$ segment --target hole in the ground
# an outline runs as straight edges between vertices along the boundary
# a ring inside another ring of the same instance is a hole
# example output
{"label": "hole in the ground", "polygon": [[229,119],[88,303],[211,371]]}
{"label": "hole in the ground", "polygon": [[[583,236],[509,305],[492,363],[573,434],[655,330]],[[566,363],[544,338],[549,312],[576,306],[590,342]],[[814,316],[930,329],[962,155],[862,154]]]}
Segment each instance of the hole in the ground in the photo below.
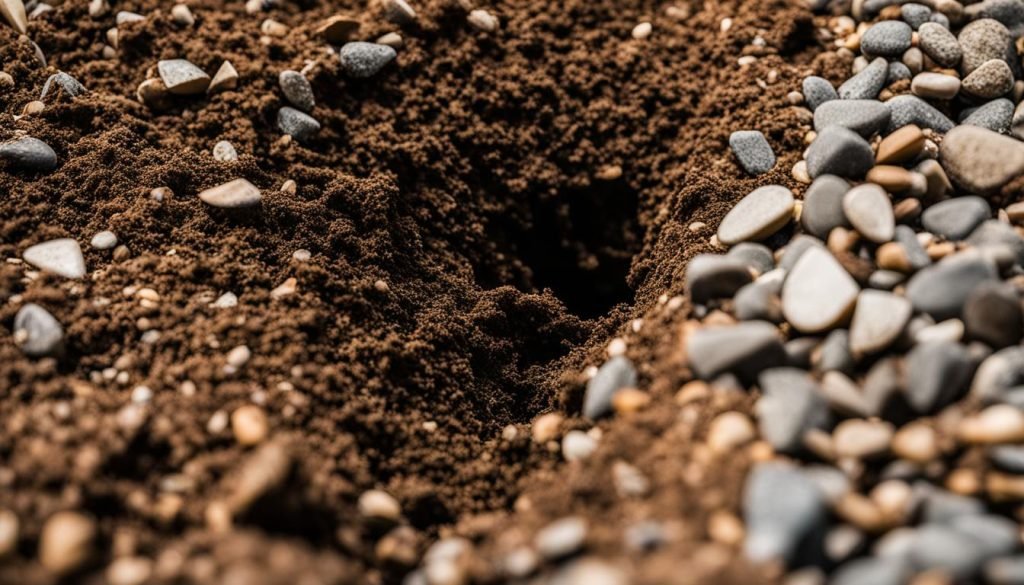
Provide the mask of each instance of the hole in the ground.
{"label": "hole in the ground", "polygon": [[566,190],[553,197],[532,197],[527,211],[529,215],[523,222],[500,217],[491,225],[499,243],[509,247],[510,254],[521,261],[527,272],[528,285],[539,290],[550,288],[572,313],[587,319],[603,316],[619,304],[632,302],[635,293],[626,283],[633,256],[640,250],[644,238],[638,219],[638,195],[621,180],[597,182],[587,188]]}

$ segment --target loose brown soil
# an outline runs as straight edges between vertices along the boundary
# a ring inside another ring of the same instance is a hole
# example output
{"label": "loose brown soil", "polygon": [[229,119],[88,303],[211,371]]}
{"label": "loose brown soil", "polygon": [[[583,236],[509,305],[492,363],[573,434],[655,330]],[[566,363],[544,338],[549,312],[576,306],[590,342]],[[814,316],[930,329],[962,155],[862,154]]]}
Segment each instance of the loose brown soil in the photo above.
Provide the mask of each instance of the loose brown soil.
{"label": "loose brown soil", "polygon": [[[370,80],[349,81],[314,30],[321,19],[345,10],[363,21],[359,38],[371,40],[396,28],[363,2],[287,1],[259,15],[246,14],[242,2],[195,2],[196,26],[184,30],[170,20],[171,3],[146,0],[116,4],[149,18],[121,26],[116,59],[100,56],[114,13],[92,18],[84,1],[69,1],[31,23],[29,34],[49,60],[43,69],[26,39],[0,26],[0,63],[17,84],[0,96],[0,140],[24,133],[46,140],[59,154],[60,168],[47,175],[0,169],[0,256],[14,260],[32,243],[66,235],[85,244],[96,231],[112,229],[125,249],[85,252],[91,276],[75,283],[46,275],[28,279],[23,263],[0,265],[0,479],[0,504],[21,520],[17,554],[0,564],[0,583],[53,582],[36,560],[42,523],[57,510],[76,509],[97,518],[100,536],[91,566],[71,580],[100,583],[111,559],[132,554],[156,560],[155,582],[250,583],[396,583],[412,567],[382,560],[374,547],[379,535],[358,518],[358,494],[375,487],[395,494],[414,533],[417,552],[442,534],[460,533],[480,541],[479,581],[497,580],[489,558],[571,510],[592,519],[591,552],[633,568],[642,583],[756,582],[772,576],[744,567],[736,550],[710,541],[707,515],[735,509],[747,454],[713,458],[699,440],[711,415],[749,402],[741,392],[679,406],[672,397],[689,376],[679,364],[678,335],[688,309],[679,301],[686,260],[704,250],[723,211],[757,184],[774,181],[798,189],[788,173],[803,147],[803,130],[785,98],[807,71],[834,73],[835,63],[818,62],[811,18],[797,0],[675,3],[603,0],[499,1],[488,7],[502,22],[490,36],[471,29],[456,1],[417,2],[418,22],[400,30],[406,42],[395,63]],[[567,411],[566,429],[575,427],[585,366],[601,364],[606,343],[621,334],[654,402],[637,415],[606,421],[599,452],[584,464],[571,464],[529,439],[531,419],[549,410]],[[254,450],[235,444],[230,428],[209,430],[209,422],[255,400],[269,415],[272,439],[288,453],[287,474],[235,517],[232,531],[210,523],[208,508],[232,491]],[[241,73],[238,89],[207,97],[178,98],[172,110],[156,114],[135,100],[135,90],[160,60],[181,57],[211,73],[227,58]],[[322,132],[306,146],[282,140],[272,121],[283,102],[276,74],[309,65]],[[23,301],[42,304],[66,326],[67,351],[59,360],[26,360],[8,334]],[[736,129],[762,129],[781,158],[771,176],[746,179],[725,146]],[[239,176],[249,179],[265,193],[260,208],[245,212],[208,208],[194,194]],[[658,519],[675,528],[669,545],[644,556],[623,547],[622,530],[641,519]],[[90,93],[48,101],[42,113],[15,119],[56,69],[73,74]],[[609,471],[620,458],[640,468],[654,484],[650,497],[634,501],[617,496]],[[155,393],[141,424],[130,424],[125,408],[139,384]],[[226,352],[245,343],[253,356],[236,374],[224,371]],[[284,38],[260,37],[260,22],[269,16],[292,27]],[[210,153],[217,140],[230,140],[242,158],[218,163]],[[160,293],[157,306],[144,307],[132,291],[146,286]],[[629,31],[644,19],[655,25],[649,40],[632,40]],[[209,307],[225,291],[239,295],[235,309]],[[269,292],[292,277],[298,291],[275,300]],[[156,186],[174,192],[160,203],[149,196]],[[279,189],[288,178],[299,185],[294,196]],[[312,252],[309,262],[292,259],[298,248]],[[743,67],[736,60],[749,54],[761,59]]]}

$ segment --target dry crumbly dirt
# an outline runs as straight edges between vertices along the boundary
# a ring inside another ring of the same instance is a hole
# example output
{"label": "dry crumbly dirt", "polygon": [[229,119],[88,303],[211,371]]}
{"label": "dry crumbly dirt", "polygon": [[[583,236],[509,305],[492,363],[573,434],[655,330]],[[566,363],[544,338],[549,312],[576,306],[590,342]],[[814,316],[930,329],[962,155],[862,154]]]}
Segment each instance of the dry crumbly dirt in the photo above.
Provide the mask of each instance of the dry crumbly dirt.
{"label": "dry crumbly dirt", "polygon": [[[710,512],[735,511],[747,454],[711,457],[700,442],[710,416],[729,408],[749,408],[750,399],[738,392],[680,407],[672,397],[688,378],[677,353],[686,304],[664,300],[682,293],[685,262],[701,251],[725,210],[753,187],[776,181],[800,191],[788,172],[804,147],[799,119],[784,97],[807,71],[836,75],[839,64],[820,61],[810,15],[796,0],[675,3],[689,18],[666,16],[667,3],[602,0],[554,2],[500,1],[486,7],[502,21],[500,30],[488,36],[465,25],[465,11],[454,1],[422,1],[395,63],[370,80],[347,80],[314,29],[325,16],[348,11],[364,23],[357,37],[371,40],[392,29],[378,8],[358,2],[290,1],[253,16],[238,2],[195,3],[196,26],[185,30],[171,22],[169,2],[127,1],[95,19],[75,0],[31,22],[29,35],[48,57],[41,68],[29,43],[7,27],[0,28],[0,64],[17,85],[0,96],[0,140],[24,133],[44,140],[58,152],[60,168],[47,175],[0,169],[0,256],[11,258],[46,238],[73,237],[84,245],[99,230],[111,229],[127,249],[115,253],[85,250],[90,276],[80,281],[27,277],[23,263],[0,264],[0,504],[21,520],[17,554],[0,562],[0,583],[54,583],[36,560],[42,523],[57,510],[76,509],[97,518],[99,535],[92,563],[73,581],[103,583],[103,568],[118,556],[138,555],[156,560],[155,582],[240,583],[395,583],[410,567],[381,562],[373,546],[380,534],[358,518],[358,494],[376,486],[396,496],[421,548],[442,534],[462,533],[480,542],[479,581],[499,581],[488,558],[570,511],[592,520],[588,550],[634,569],[641,583],[757,582],[773,576],[744,566],[736,550],[710,542],[705,525]],[[575,428],[585,366],[600,364],[608,339],[623,334],[653,403],[640,414],[602,422],[601,448],[584,464],[569,464],[529,438],[529,422],[543,411],[568,409],[566,428]],[[208,505],[227,497],[258,450],[237,445],[229,428],[210,432],[208,422],[254,400],[267,410],[273,442],[287,454],[286,471],[222,533],[208,524]],[[211,73],[228,58],[241,74],[236,91],[178,100],[170,111],[155,113],[136,101],[135,90],[161,59],[181,57]],[[309,64],[321,134],[306,146],[282,141],[272,121],[283,101],[276,74]],[[25,359],[9,336],[14,315],[23,302],[41,303],[65,325],[68,347],[61,359]],[[762,129],[780,157],[774,172],[755,181],[744,176],[727,150],[727,135],[737,129]],[[207,208],[194,194],[240,176],[264,190],[260,208],[242,212]],[[623,528],[648,517],[673,525],[676,539],[646,556],[623,549]],[[90,93],[48,101],[43,113],[14,119],[56,69],[72,74]],[[610,470],[624,458],[652,479],[652,495],[636,502],[616,495]],[[121,25],[117,59],[102,59],[102,44],[118,9],[147,14],[147,21]],[[139,384],[155,393],[140,422],[124,410]],[[225,372],[225,354],[245,343],[253,356],[237,373]],[[269,16],[292,27],[284,38],[260,39],[260,22]],[[209,152],[218,140],[230,140],[242,158],[218,163]],[[130,292],[146,286],[160,293],[156,307],[145,307]],[[643,19],[655,24],[649,40],[633,41],[629,31]],[[209,307],[225,291],[239,295],[235,309]],[[275,300],[269,292],[292,277],[298,291]],[[160,203],[148,195],[157,186],[174,193]],[[299,185],[294,196],[279,191],[287,178]],[[313,253],[306,263],[291,258],[300,247]],[[615,165],[623,171],[619,179],[598,178]],[[746,53],[760,57],[754,65],[736,65]],[[155,343],[140,340],[148,329],[160,332]],[[628,323],[643,316],[638,333]]]}

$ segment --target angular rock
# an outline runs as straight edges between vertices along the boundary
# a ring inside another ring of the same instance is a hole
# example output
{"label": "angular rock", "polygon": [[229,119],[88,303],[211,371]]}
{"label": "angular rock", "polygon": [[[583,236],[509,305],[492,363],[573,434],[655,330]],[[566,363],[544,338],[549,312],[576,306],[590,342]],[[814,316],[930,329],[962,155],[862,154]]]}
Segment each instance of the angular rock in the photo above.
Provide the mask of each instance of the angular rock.
{"label": "angular rock", "polygon": [[160,60],[157,67],[159,75],[169,93],[176,95],[197,95],[205,92],[210,85],[211,79],[204,71],[185,59]]}
{"label": "angular rock", "polygon": [[610,359],[600,367],[595,375],[588,381],[584,395],[582,414],[589,419],[594,420],[611,412],[613,396],[621,389],[635,387],[637,383],[637,374],[632,362],[624,356],[617,356]]}
{"label": "angular rock", "polygon": [[766,322],[750,321],[734,325],[703,328],[695,332],[688,338],[686,350],[690,366],[701,379],[709,380],[725,372],[733,373],[747,380],[753,380],[764,369],[783,365],[787,358],[776,326]]}
{"label": "angular rock", "polygon": [[895,164],[908,162],[917,157],[923,150],[926,142],[926,138],[920,128],[914,125],[907,125],[886,136],[879,144],[876,159],[876,164]]}
{"label": "angular rock", "polygon": [[859,293],[850,328],[850,349],[857,355],[864,355],[879,352],[894,342],[904,330],[913,312],[912,304],[905,298],[888,292],[869,290],[865,290]]}
{"label": "angular rock", "polygon": [[783,312],[788,322],[799,331],[806,333],[815,333],[829,330],[842,324],[851,313],[859,291],[858,285],[829,251],[823,248],[811,247],[800,258],[787,277],[782,291]]}
{"label": "angular rock", "polygon": [[369,78],[376,74],[397,56],[396,51],[391,47],[374,43],[362,42],[349,42],[344,45],[339,52],[339,56],[342,68],[349,76],[356,78]]}
{"label": "angular rock", "polygon": [[23,252],[22,257],[25,262],[41,270],[48,271],[63,277],[73,279],[82,278],[86,273],[86,267],[80,246],[76,240],[69,238],[60,238],[31,246]]}
{"label": "angular rock", "polygon": [[859,135],[853,131],[839,126],[830,126],[819,133],[809,148],[807,154],[807,166],[809,174],[813,178],[828,174],[854,179],[862,178],[874,164],[874,153],[870,145]]}
{"label": "angular rock", "polygon": [[319,131],[321,127],[320,123],[315,119],[302,111],[286,106],[279,109],[277,117],[277,126],[280,131],[288,135],[301,142],[307,141],[313,138]]}
{"label": "angular rock", "polygon": [[59,354],[63,347],[64,332],[59,322],[47,311],[42,307],[33,303],[29,303],[20,308],[14,319],[13,329],[15,341],[23,352],[30,357],[37,357],[53,356]]}
{"label": "angular rock", "polygon": [[44,84],[41,94],[40,100],[44,100],[52,93],[56,93],[61,91],[71,97],[76,97],[85,93],[87,89],[72,76],[64,72],[59,72],[50,76]]}

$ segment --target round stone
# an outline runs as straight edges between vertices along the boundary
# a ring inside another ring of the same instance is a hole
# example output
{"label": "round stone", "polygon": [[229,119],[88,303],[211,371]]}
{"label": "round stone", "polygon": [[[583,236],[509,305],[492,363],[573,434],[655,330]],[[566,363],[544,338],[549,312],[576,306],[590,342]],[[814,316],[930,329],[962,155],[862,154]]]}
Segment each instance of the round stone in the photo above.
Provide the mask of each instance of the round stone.
{"label": "round stone", "polygon": [[6,160],[13,167],[26,169],[32,171],[49,171],[56,168],[58,162],[56,154],[50,146],[41,140],[31,137],[24,137],[0,144],[0,159]]}
{"label": "round stone", "polygon": [[788,322],[798,330],[807,333],[818,333],[834,328],[846,320],[851,312],[859,292],[858,285],[831,253],[821,247],[811,247],[801,255],[787,277],[782,291],[783,312]]}
{"label": "round stone", "polygon": [[964,78],[962,82],[962,89],[967,93],[979,98],[990,99],[998,97],[1007,93],[1013,88],[1014,78],[1010,67],[1001,59],[993,59],[985,62]]}
{"label": "round stone", "polygon": [[911,47],[913,29],[907,23],[897,20],[888,20],[875,23],[865,32],[861,39],[861,49],[867,55],[889,57],[898,57]]}
{"label": "round stone", "polygon": [[222,140],[215,144],[213,150],[213,155],[216,160],[223,162],[230,162],[238,159],[238,154],[234,147],[230,142]]}
{"label": "round stone", "polygon": [[884,243],[892,240],[895,232],[895,218],[890,198],[883,188],[871,183],[865,183],[852,188],[843,197],[843,210],[846,217],[855,229],[865,238],[876,243]]}
{"label": "round stone", "polygon": [[90,558],[93,552],[93,546],[97,531],[95,522],[90,518],[78,512],[66,511],[57,513],[50,517],[43,526],[39,539],[39,561],[44,568],[57,575],[67,575],[82,567]]}
{"label": "round stone", "polygon": [[874,164],[874,153],[869,143],[854,131],[838,126],[830,126],[819,132],[807,152],[807,168],[812,179],[827,174],[854,179],[862,178]]}
{"label": "round stone", "polygon": [[100,250],[106,250],[111,249],[119,243],[116,236],[113,232],[106,230],[97,233],[90,239],[90,244],[93,249]]}
{"label": "round stone", "polygon": [[884,349],[894,342],[903,331],[913,312],[912,304],[905,298],[888,292],[872,290],[864,290],[859,294],[854,312],[850,329],[850,346],[854,354],[861,355],[875,353]]}
{"label": "round stone", "polygon": [[368,490],[360,495],[357,504],[358,509],[361,515],[366,518],[376,519],[396,522],[400,519],[402,514],[399,502],[391,495],[381,490]]}
{"label": "round stone", "polygon": [[819,132],[830,126],[837,125],[850,129],[867,138],[885,129],[889,123],[891,112],[882,102],[871,99],[843,99],[828,102],[823,104],[814,111],[814,123],[815,131]]}
{"label": "round stone", "polygon": [[979,19],[966,24],[958,35],[958,41],[962,51],[962,58],[961,69],[964,74],[969,74],[986,62],[994,59],[1003,60],[1009,57],[1012,37],[1006,27],[998,21],[991,19]]}
{"label": "round stone", "polygon": [[575,553],[583,547],[587,534],[588,528],[586,520],[581,517],[572,516],[559,519],[547,525],[536,534],[534,542],[539,553],[547,559],[559,559]]}
{"label": "round stone", "polygon": [[63,346],[64,332],[59,322],[47,311],[43,307],[29,302],[18,310],[13,325],[14,340],[25,354],[31,357],[37,357],[52,356],[60,353]]}
{"label": "round stone", "polygon": [[320,123],[315,119],[307,114],[291,107],[286,106],[279,109],[277,117],[277,126],[280,131],[300,141],[307,141],[313,138],[319,131],[321,127]]}
{"label": "round stone", "polygon": [[954,181],[970,192],[987,193],[998,189],[1024,172],[1024,143],[977,126],[962,125],[948,132],[940,147],[940,161],[943,168]]}
{"label": "round stone", "polygon": [[886,453],[889,449],[895,430],[892,424],[885,421],[858,419],[848,419],[838,424],[833,433],[833,443],[836,454],[840,457],[847,457],[857,459],[864,459],[874,457]]}
{"label": "round stone", "polygon": [[942,236],[951,240],[962,240],[966,238],[983,222],[991,217],[991,207],[985,199],[975,196],[965,196],[950,199],[937,203],[925,210],[921,217],[922,225],[931,233]]}
{"label": "round stone", "polygon": [[260,190],[254,185],[245,179],[239,178],[224,184],[204,190],[198,195],[201,200],[211,206],[221,208],[236,208],[251,207],[259,204],[262,198]]}
{"label": "round stone", "polygon": [[783,227],[792,217],[795,201],[792,192],[787,188],[776,184],[756,189],[743,198],[724,218],[717,231],[718,239],[722,244],[731,245],[746,241],[755,241],[767,238]]}
{"label": "round stone", "polygon": [[822,104],[832,100],[837,100],[839,96],[834,87],[828,81],[823,78],[815,76],[805,77],[802,83],[802,92],[807,107],[813,112]]}
{"label": "round stone", "polygon": [[918,31],[921,50],[936,63],[944,67],[954,67],[961,61],[962,51],[959,43],[955,36],[947,29],[936,23],[926,23],[921,25]]}
{"label": "round stone", "polygon": [[879,144],[876,159],[877,164],[897,164],[909,161],[917,157],[925,147],[926,137],[919,127],[911,124],[903,127],[885,137]]}

